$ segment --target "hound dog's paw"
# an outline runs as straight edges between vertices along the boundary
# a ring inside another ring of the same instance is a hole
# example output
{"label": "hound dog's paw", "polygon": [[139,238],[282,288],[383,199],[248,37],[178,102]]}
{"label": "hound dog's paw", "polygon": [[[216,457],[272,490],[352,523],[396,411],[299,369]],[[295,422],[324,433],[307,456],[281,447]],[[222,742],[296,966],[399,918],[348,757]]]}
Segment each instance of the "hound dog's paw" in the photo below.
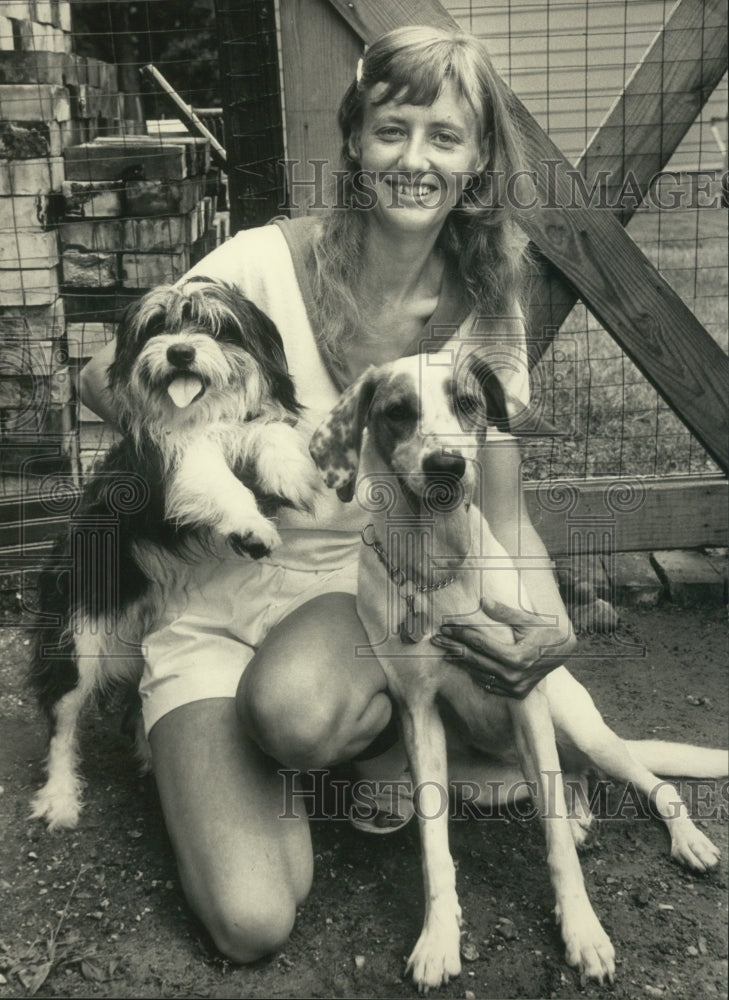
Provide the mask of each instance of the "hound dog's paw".
{"label": "hound dog's paw", "polygon": [[571,906],[569,912],[565,909],[556,908],[555,912],[561,924],[561,933],[566,949],[566,961],[568,965],[578,968],[582,986],[592,979],[602,985],[605,981],[612,983],[615,972],[615,953],[612,944],[589,903],[584,906]]}
{"label": "hound dog's paw", "polygon": [[671,856],[673,860],[696,872],[706,872],[716,867],[720,858],[720,850],[694,824],[688,817],[681,817],[672,821],[669,826],[671,837]]}
{"label": "hound dog's paw", "polygon": [[593,847],[597,839],[599,827],[599,823],[596,817],[592,813],[585,815],[572,815],[568,817],[569,825],[576,848],[581,851],[586,851]]}
{"label": "hound dog's paw", "polygon": [[35,795],[32,802],[31,819],[43,819],[47,824],[49,831],[60,829],[72,829],[77,827],[82,807],[80,785],[60,787],[49,782]]}
{"label": "hound dog's paw", "polygon": [[429,989],[438,987],[448,982],[451,977],[458,976],[461,971],[460,946],[460,906],[457,911],[442,917],[434,916],[431,911],[418,941],[407,963],[406,974],[410,971],[420,993],[428,993]]}

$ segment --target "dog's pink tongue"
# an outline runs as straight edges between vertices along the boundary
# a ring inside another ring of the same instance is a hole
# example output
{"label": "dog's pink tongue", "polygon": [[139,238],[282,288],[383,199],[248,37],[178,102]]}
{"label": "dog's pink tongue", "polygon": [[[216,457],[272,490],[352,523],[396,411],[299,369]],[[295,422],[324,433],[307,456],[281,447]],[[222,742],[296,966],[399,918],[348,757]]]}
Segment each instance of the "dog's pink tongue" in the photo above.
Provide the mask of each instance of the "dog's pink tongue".
{"label": "dog's pink tongue", "polygon": [[196,375],[189,373],[185,373],[177,376],[170,384],[167,390],[175,405],[179,408],[185,408],[194,400],[203,388],[202,380]]}

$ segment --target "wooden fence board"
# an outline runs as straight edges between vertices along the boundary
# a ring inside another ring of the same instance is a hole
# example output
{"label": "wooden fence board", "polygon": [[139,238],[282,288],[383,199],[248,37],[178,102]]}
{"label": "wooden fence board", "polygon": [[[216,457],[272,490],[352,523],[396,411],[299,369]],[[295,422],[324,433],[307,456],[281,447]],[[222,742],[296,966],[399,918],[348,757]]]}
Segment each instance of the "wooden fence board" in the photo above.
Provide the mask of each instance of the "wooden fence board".
{"label": "wooden fence board", "polygon": [[[633,512],[614,514],[615,552],[656,549],[693,548],[704,546],[726,546],[729,542],[729,483],[721,477],[696,478],[688,477],[640,479],[645,491],[643,502]],[[537,531],[551,555],[568,553],[570,517],[589,520],[605,519],[609,512],[605,502],[606,491],[619,477],[584,481],[570,480],[570,485],[578,491],[579,503],[571,514],[549,510],[541,497],[539,483],[526,483],[525,490],[527,508]]]}
{"label": "wooden fence board", "polygon": [[[311,161],[320,161],[323,165],[323,182],[331,188],[331,171],[340,165],[341,138],[336,122],[336,105],[355,76],[357,61],[362,52],[362,43],[355,33],[340,19],[333,16],[327,0],[281,0],[280,12],[287,139],[288,177],[287,190],[291,205],[291,213],[294,217],[304,214],[315,197],[311,185],[315,177]],[[321,53],[322,58],[312,57],[313,53]]]}

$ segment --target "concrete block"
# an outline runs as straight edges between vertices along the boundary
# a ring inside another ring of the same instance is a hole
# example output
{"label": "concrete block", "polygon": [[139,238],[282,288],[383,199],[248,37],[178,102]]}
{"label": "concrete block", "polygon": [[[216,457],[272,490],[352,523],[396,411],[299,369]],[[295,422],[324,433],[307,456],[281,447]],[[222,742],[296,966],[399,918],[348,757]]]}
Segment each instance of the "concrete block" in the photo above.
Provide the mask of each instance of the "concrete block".
{"label": "concrete block", "polygon": [[34,0],[3,0],[2,9],[4,16],[11,18],[32,21],[35,15],[34,4]]}
{"label": "concrete block", "polygon": [[[35,51],[17,51],[7,51],[0,62],[0,84],[44,84],[65,85],[68,61],[74,57],[45,50]],[[76,80],[71,76],[68,82],[74,84]]]}
{"label": "concrete block", "polygon": [[50,205],[48,197],[44,195],[33,196],[28,195],[13,197],[0,197],[0,232],[4,240],[12,239],[17,231],[29,232],[40,232],[47,228],[51,221],[49,210]]}
{"label": "concrete block", "polygon": [[112,252],[122,250],[125,245],[123,236],[124,232],[123,219],[107,219],[105,220],[84,220],[62,223],[58,228],[60,242],[63,248],[97,252]]}
{"label": "concrete block", "polygon": [[164,252],[179,251],[189,246],[200,237],[199,213],[195,210],[184,215],[173,215],[161,217],[139,218],[125,219],[124,224],[124,248],[141,252]]}
{"label": "concrete block", "polygon": [[60,190],[64,176],[64,168],[62,156],[19,160],[0,160],[0,197],[10,196],[47,194],[51,192]]}
{"label": "concrete block", "polygon": [[629,607],[638,606],[652,607],[657,605],[663,594],[663,583],[656,574],[648,554],[644,552],[621,552],[613,554],[612,563],[612,572],[611,587],[616,605]]}
{"label": "concrete block", "polygon": [[122,181],[99,181],[87,182],[65,180],[61,187],[65,205],[65,213],[67,217],[88,219],[121,216],[124,211],[124,186]]}
{"label": "concrete block", "polygon": [[705,554],[692,550],[670,550],[652,552],[651,560],[668,593],[670,600],[681,607],[690,607],[706,603],[720,606],[724,600],[724,581]]}
{"label": "concrete block", "polygon": [[0,267],[17,269],[45,267],[59,264],[57,233],[52,231],[44,232],[40,231],[28,232],[18,228],[13,235],[0,231]]}
{"label": "concrete block", "polygon": [[71,4],[70,0],[59,0],[58,5],[58,15],[60,28],[65,32],[71,32],[72,28],[72,21]]}
{"label": "concrete block", "polygon": [[63,250],[62,255],[62,262],[63,282],[65,286],[85,288],[107,288],[115,286],[119,279],[118,257],[116,253],[85,252],[76,250]]}
{"label": "concrete block", "polygon": [[0,135],[0,159],[31,159],[48,156],[53,157],[59,156],[63,149],[64,134],[61,129],[68,123],[50,122],[27,122],[20,124],[12,122],[4,122]]}
{"label": "concrete block", "polygon": [[57,28],[60,28],[60,19],[58,5],[50,0],[34,0],[33,5],[34,15],[34,19],[43,24],[51,25]]}
{"label": "concrete block", "polygon": [[42,339],[54,340],[60,338],[64,334],[65,322],[64,300],[60,296],[48,305],[32,307],[13,306],[0,309],[0,338],[8,339],[14,337],[27,337],[33,339]]}
{"label": "concrete block", "polygon": [[115,331],[115,324],[100,322],[69,323],[66,329],[69,358],[83,360],[90,358],[108,343],[114,339]]}
{"label": "concrete block", "polygon": [[2,84],[0,88],[0,120],[19,122],[52,121],[61,122],[70,120],[71,115],[71,104],[68,90],[63,86],[51,84]]}
{"label": "concrete block", "polygon": [[147,289],[160,284],[172,283],[181,277],[190,267],[190,251],[184,250],[178,253],[165,254],[161,253],[123,253],[121,266],[123,286],[129,288]]}
{"label": "concrete block", "polygon": [[54,265],[45,268],[31,269],[0,269],[0,307],[15,306],[42,306],[54,303],[59,294],[58,268]]}
{"label": "concrete block", "polygon": [[175,182],[169,181],[160,182],[133,180],[126,182],[125,195],[126,214],[131,217],[144,217],[186,214],[196,208],[204,194],[204,182],[198,178]]}
{"label": "concrete block", "polygon": [[65,354],[58,341],[48,340],[40,341],[23,337],[4,340],[0,345],[0,369],[4,377],[23,376],[36,376],[41,377],[50,375],[54,370],[62,366],[62,362],[65,358]]}
{"label": "concrete block", "polygon": [[[0,52],[5,53],[12,53],[15,48],[15,34],[12,20],[3,15],[0,15]],[[0,82],[4,82],[2,76],[2,70],[0,70]]]}

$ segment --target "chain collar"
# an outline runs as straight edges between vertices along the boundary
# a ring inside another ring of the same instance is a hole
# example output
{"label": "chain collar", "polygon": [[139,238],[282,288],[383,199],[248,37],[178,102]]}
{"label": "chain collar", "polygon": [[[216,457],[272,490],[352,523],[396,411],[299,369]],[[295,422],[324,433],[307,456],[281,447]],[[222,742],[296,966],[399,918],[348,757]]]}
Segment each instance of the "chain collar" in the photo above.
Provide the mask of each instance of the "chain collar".
{"label": "chain collar", "polygon": [[406,592],[401,595],[407,600],[413,593],[429,593],[446,588],[456,580],[456,575],[450,575],[437,583],[420,585],[409,579],[404,571],[392,563],[380,541],[376,537],[374,526],[371,522],[362,529],[361,534],[362,540],[365,545],[373,549],[379,560],[386,569],[390,578],[396,586],[399,593],[404,587]]}

